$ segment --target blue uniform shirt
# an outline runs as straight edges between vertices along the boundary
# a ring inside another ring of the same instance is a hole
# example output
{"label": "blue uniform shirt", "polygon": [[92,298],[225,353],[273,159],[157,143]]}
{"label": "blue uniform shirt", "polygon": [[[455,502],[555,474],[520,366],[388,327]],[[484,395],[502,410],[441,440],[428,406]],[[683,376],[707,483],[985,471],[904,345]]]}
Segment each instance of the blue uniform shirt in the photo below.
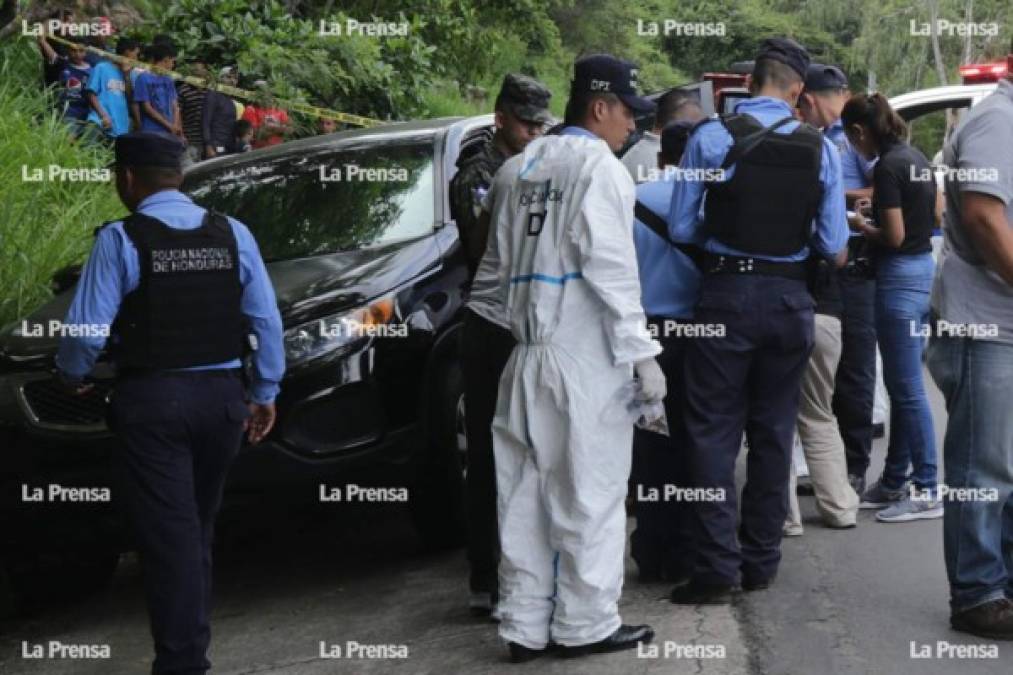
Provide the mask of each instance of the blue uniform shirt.
{"label": "blue uniform shirt", "polygon": [[[810,242],[811,246],[823,257],[832,258],[846,246],[849,232],[846,222],[845,203],[840,160],[833,144],[824,137],[819,178],[824,187],[822,199]],[[680,180],[674,185],[669,218],[670,234],[673,240],[701,244],[711,253],[750,257],[778,262],[796,262],[805,260],[809,255],[809,246],[804,246],[798,253],[787,256],[757,255],[732,249],[703,234],[702,206],[706,190],[705,182],[698,180]],[[711,122],[702,125],[690,136],[680,167],[695,170],[718,169],[732,145],[732,137],[721,123]],[[756,97],[742,101],[736,107],[736,112],[750,114],[767,127],[793,113],[786,101],[769,97]],[[788,122],[774,133],[789,133],[795,129],[798,123]],[[725,173],[726,180],[733,176],[735,168],[733,164]]]}
{"label": "blue uniform shirt", "polygon": [[871,175],[877,159],[868,160],[861,156],[849,142],[845,133],[842,121],[839,119],[824,130],[824,135],[837,147],[841,162],[842,178],[845,191],[867,188],[871,186]]}
{"label": "blue uniform shirt", "polygon": [[[839,119],[824,130],[824,135],[837,147],[841,162],[843,183],[845,191],[863,189],[871,186],[871,175],[877,159],[868,160],[861,156],[849,142],[845,133],[842,121]],[[851,231],[850,237],[863,237],[863,233]]]}
{"label": "blue uniform shirt", "polygon": [[[660,237],[641,221],[635,220],[634,235],[642,292],[642,305],[648,316],[678,319],[692,319],[694,307],[698,299],[701,277],[699,270],[687,256]],[[637,186],[637,199],[649,209],[666,220],[675,181],[671,179],[643,183]]]}
{"label": "blue uniform shirt", "polygon": [[[241,308],[257,338],[258,347],[253,356],[253,380],[251,384],[251,399],[258,403],[269,403],[276,397],[284,371],[284,356],[281,320],[273,288],[255,240],[246,226],[234,219],[228,218],[237,241],[240,264],[239,276],[243,288]],[[139,286],[140,268],[136,249],[123,230],[122,221],[116,221],[100,231],[85,266],[65,322],[72,325],[112,326],[124,296]],[[142,201],[137,210],[176,229],[195,229],[201,225],[205,211],[178,190],[166,190],[151,195]],[[90,372],[106,341],[105,337],[62,337],[55,365],[71,379],[78,380]],[[185,369],[196,370],[239,368],[242,362],[235,360]]]}

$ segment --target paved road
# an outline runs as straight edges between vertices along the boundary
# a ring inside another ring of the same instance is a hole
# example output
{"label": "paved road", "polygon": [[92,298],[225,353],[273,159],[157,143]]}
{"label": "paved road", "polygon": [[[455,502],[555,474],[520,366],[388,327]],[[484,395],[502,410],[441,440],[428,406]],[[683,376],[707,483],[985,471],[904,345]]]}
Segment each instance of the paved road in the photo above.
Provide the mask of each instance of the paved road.
{"label": "paved road", "polygon": [[[213,654],[216,674],[316,675],[326,673],[562,673],[586,675],[628,673],[940,675],[1010,673],[1013,643],[1000,643],[995,660],[912,659],[911,650],[936,649],[937,640],[963,644],[988,644],[949,631],[940,521],[895,525],[876,524],[867,511],[855,531],[833,531],[818,526],[810,498],[802,498],[806,535],[785,541],[782,570],[775,588],[739,598],[732,607],[682,608],[667,603],[667,585],[640,585],[629,575],[622,603],[625,618],[650,622],[658,630],[658,655],[631,652],[570,662],[546,658],[521,667],[506,664],[492,624],[472,619],[463,609],[466,568],[461,552],[428,554],[421,551],[404,514],[393,507],[323,508],[295,513],[274,513],[264,504],[226,523],[218,552]],[[94,599],[39,608],[29,619],[0,626],[0,672],[12,674],[134,675],[147,672],[150,647],[136,561],[123,563],[111,588]],[[110,660],[34,660],[22,658],[23,646],[50,642],[109,645]],[[350,642],[381,649],[387,644],[395,657],[407,650],[408,658],[368,659],[362,651],[349,655]],[[884,442],[878,441],[876,471],[881,466]],[[941,404],[936,393],[937,427],[942,430]],[[341,649],[341,659],[320,656]],[[687,651],[695,645],[705,658]]]}

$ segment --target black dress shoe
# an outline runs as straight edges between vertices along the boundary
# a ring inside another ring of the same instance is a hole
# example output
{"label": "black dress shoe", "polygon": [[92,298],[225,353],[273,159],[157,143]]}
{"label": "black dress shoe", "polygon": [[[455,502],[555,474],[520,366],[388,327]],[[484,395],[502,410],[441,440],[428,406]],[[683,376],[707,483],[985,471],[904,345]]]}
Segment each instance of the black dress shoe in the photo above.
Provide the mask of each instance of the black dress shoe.
{"label": "black dress shoe", "polygon": [[681,569],[671,569],[651,567],[643,567],[639,569],[638,582],[643,584],[658,583],[673,583],[678,584],[685,583],[689,578],[689,573]]}
{"label": "black dress shoe", "polygon": [[950,623],[954,630],[994,640],[1013,640],[1013,602],[1006,598],[1000,598],[951,615]]}
{"label": "black dress shoe", "polygon": [[550,651],[551,645],[541,649],[535,649],[529,648],[514,642],[509,642],[508,645],[510,659],[511,663],[523,663],[531,661],[544,655]]}
{"label": "black dress shoe", "polygon": [[764,590],[768,589],[773,583],[776,577],[772,577],[765,579],[748,579],[744,578],[741,585],[743,590],[749,592]]}
{"label": "black dress shoe", "polygon": [[673,603],[684,605],[717,605],[730,603],[734,585],[714,585],[691,582],[678,586],[671,592],[670,598]]}
{"label": "black dress shoe", "polygon": [[628,626],[624,624],[618,628],[611,635],[600,641],[578,646],[568,646],[558,645],[556,649],[562,658],[572,658],[590,654],[613,652],[635,648],[641,643],[649,643],[654,637],[654,632],[649,625]]}

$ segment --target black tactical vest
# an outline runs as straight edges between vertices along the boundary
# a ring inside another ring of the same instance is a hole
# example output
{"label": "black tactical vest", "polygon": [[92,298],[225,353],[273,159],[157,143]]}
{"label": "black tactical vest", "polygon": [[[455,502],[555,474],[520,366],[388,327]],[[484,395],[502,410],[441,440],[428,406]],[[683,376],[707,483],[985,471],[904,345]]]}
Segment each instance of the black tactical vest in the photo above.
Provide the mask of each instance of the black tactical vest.
{"label": "black tactical vest", "polygon": [[788,117],[767,128],[749,114],[721,115],[720,120],[732,136],[733,144],[721,167],[726,170],[734,163],[734,173],[730,181],[709,183],[704,208],[706,233],[727,246],[745,253],[785,257],[798,252],[810,241],[813,220],[817,214],[823,191],[819,177],[823,142],[820,131],[804,122],[789,134],[774,133],[774,129],[795,119]]}
{"label": "black tactical vest", "polygon": [[151,217],[136,212],[123,221],[124,231],[137,249],[140,268],[139,286],[124,297],[112,331],[117,338],[112,355],[120,369],[158,370],[183,368],[229,361],[241,356],[244,332],[241,308],[242,287],[240,282],[238,247],[231,226],[223,215],[207,211],[200,227],[190,230],[172,228]]}

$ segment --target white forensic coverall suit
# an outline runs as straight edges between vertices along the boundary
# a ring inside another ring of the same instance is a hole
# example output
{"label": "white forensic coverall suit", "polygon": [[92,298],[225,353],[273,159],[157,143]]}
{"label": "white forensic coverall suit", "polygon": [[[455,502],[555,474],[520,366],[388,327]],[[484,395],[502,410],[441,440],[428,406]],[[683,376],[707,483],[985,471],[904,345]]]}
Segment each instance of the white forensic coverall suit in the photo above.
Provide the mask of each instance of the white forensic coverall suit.
{"label": "white forensic coverall suit", "polygon": [[491,214],[490,242],[486,254],[498,263],[500,288],[511,330],[518,341],[501,378],[492,429],[498,493],[498,513],[502,553],[499,574],[500,635],[505,640],[538,650],[550,641],[575,647],[607,638],[621,625],[618,604],[622,586],[626,529],[625,499],[631,463],[633,426],[617,401],[621,388],[633,380],[633,363],[656,356],[662,349],[648,332],[640,299],[640,286],[632,233],[635,189],[630,175],[604,142],[588,134],[538,138],[500,167],[485,203]]}

